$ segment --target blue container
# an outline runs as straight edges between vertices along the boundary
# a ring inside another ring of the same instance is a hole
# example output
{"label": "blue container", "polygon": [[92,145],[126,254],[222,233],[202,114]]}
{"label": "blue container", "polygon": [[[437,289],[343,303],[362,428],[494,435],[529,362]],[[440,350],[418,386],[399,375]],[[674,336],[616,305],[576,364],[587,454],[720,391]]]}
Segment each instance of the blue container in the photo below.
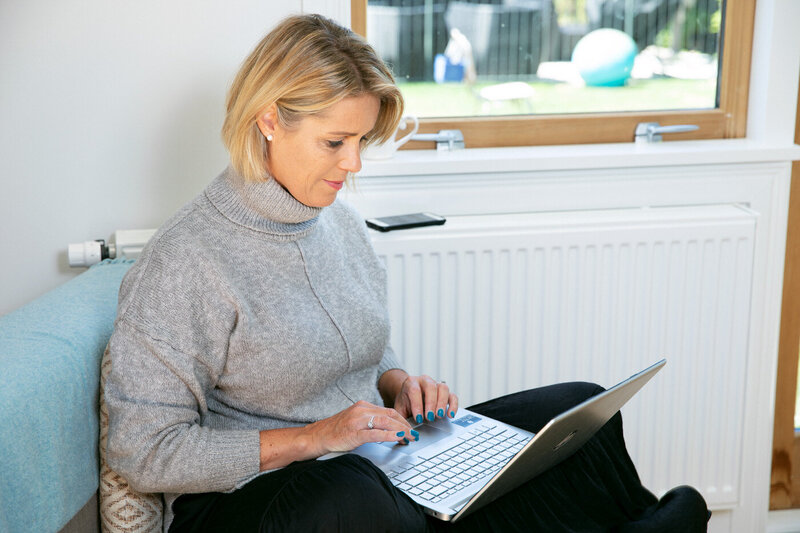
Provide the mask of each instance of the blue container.
{"label": "blue container", "polygon": [[436,83],[453,82],[461,82],[464,78],[464,73],[465,69],[463,63],[453,63],[443,54],[436,54],[434,61],[434,79]]}

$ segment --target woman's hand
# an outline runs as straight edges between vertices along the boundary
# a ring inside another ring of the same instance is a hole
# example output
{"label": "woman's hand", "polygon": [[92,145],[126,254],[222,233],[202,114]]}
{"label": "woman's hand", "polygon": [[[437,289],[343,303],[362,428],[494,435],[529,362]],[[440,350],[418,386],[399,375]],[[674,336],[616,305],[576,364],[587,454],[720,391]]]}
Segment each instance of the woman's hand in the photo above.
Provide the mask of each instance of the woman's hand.
{"label": "woman's hand", "polygon": [[419,433],[411,428],[408,422],[394,409],[377,406],[364,401],[360,401],[332,416],[305,426],[260,431],[260,467],[262,471],[285,466],[294,461],[314,459],[331,452],[347,452],[367,442],[396,442],[406,444],[419,438]]}
{"label": "woman's hand", "polygon": [[367,442],[406,442],[417,439],[418,433],[414,431],[405,419],[394,409],[374,405],[365,401],[359,401],[346,409],[330,417],[306,426],[310,439],[312,449],[315,456],[320,456],[330,452],[344,452],[349,451]]}
{"label": "woman's hand", "polygon": [[393,398],[392,404],[394,408],[402,417],[411,418],[420,424],[424,420],[432,421],[436,418],[454,417],[458,407],[458,399],[456,395],[450,392],[448,385],[444,382],[438,382],[426,375],[418,376],[411,376],[400,370],[394,369],[386,372],[379,381],[379,388],[384,399]]}

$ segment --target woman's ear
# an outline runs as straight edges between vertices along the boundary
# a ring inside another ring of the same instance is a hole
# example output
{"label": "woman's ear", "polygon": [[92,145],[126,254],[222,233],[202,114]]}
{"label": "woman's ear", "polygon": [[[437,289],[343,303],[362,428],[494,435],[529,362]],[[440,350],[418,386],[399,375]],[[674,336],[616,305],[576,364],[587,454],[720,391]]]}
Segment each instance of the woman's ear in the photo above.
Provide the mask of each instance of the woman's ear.
{"label": "woman's ear", "polygon": [[264,136],[265,137],[269,137],[270,141],[274,134],[278,124],[277,117],[277,110],[275,104],[271,104],[265,111],[261,113],[257,119],[257,124],[259,129]]}

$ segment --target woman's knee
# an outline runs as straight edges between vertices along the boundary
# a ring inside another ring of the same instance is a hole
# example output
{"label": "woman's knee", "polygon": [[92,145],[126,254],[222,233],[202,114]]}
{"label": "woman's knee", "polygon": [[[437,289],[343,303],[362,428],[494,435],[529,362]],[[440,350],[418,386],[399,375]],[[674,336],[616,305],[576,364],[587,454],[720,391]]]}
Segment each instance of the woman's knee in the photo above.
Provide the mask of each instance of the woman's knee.
{"label": "woman's knee", "polygon": [[592,397],[605,391],[606,389],[597,383],[577,381],[575,382],[569,382],[553,385],[555,393],[567,398],[567,402],[576,405]]}
{"label": "woman's knee", "polygon": [[548,422],[556,416],[579,404],[589,398],[605,390],[601,385],[584,382],[569,382],[550,385],[527,390],[507,395],[470,407],[471,410],[533,432],[537,432]]}
{"label": "woman's knee", "polygon": [[669,491],[653,506],[642,516],[615,529],[615,533],[664,533],[678,531],[689,533],[698,533],[707,531],[707,524],[711,514],[702,495],[694,488],[687,486],[680,486]]}
{"label": "woman's knee", "polygon": [[707,509],[707,504],[703,496],[693,487],[684,485],[675,488],[666,493],[661,499],[658,506],[663,510],[667,509],[684,528],[683,531],[705,531],[707,523],[711,516],[711,512]]}

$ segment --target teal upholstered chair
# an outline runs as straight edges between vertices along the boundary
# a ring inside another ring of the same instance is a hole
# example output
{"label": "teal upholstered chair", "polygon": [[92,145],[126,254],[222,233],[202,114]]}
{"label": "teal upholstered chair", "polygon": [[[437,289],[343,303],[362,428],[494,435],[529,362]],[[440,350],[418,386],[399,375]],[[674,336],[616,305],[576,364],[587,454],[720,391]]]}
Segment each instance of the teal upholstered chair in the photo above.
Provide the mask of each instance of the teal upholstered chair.
{"label": "teal upholstered chair", "polygon": [[94,531],[98,529],[97,493],[99,477],[98,437],[99,433],[98,400],[101,356],[113,329],[120,283],[132,262],[124,260],[106,260],[28,304],[0,318],[0,457],[0,531],[12,533],[21,532]]}

